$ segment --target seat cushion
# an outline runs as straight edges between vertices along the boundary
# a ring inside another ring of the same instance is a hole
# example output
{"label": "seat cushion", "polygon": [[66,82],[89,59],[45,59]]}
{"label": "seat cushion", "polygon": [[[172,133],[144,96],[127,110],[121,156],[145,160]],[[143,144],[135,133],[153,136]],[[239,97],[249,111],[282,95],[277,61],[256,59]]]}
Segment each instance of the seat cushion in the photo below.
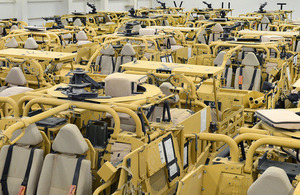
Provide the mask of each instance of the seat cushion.
{"label": "seat cushion", "polygon": [[[76,165],[77,163],[77,158],[71,156],[54,154],[48,154],[45,159],[42,169],[38,185],[37,194],[50,195],[66,195],[71,187]],[[91,161],[83,159],[81,165],[76,192],[77,195],[92,195],[92,184],[91,165]]]}
{"label": "seat cushion", "polygon": [[115,57],[106,55],[102,55],[104,56],[98,56],[96,59],[96,65],[100,65],[99,66],[101,69],[101,74],[108,75],[112,73],[113,73],[115,64],[116,63],[115,61]]}
{"label": "seat cushion", "polygon": [[[12,156],[11,162],[8,174],[7,182],[9,194],[18,194],[19,190],[25,174],[30,154],[31,149],[26,148],[17,146],[14,146]],[[35,149],[34,153],[32,165],[30,172],[29,177],[26,193],[28,195],[35,195],[36,190],[40,173],[42,168],[44,151],[40,149]],[[7,154],[9,146],[8,145],[1,147],[0,156],[0,178],[3,172],[5,161]],[[4,194],[0,188],[0,190],[0,195]],[[0,183],[1,188],[2,188],[1,184]]]}
{"label": "seat cushion", "polygon": [[25,49],[37,49],[38,47],[38,45],[35,40],[31,37],[27,39],[24,46]]}
{"label": "seat cushion", "polygon": [[19,45],[15,38],[16,37],[11,37],[13,38],[8,38],[6,44],[5,42],[5,47],[10,48],[18,48]]}

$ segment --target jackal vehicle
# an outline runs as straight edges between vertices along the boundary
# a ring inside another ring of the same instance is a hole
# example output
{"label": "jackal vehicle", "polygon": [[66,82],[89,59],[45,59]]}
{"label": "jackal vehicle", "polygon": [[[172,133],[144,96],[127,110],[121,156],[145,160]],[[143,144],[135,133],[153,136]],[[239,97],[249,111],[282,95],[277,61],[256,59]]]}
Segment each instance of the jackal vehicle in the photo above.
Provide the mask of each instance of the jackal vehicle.
{"label": "jackal vehicle", "polygon": [[260,110],[256,112],[258,123],[252,128],[240,128],[238,136],[232,139],[235,143],[230,149],[230,154],[237,156],[237,161],[232,159],[216,157],[213,161],[213,165],[202,165],[198,167],[185,176],[178,184],[176,195],[191,193],[192,190],[194,194],[247,194],[251,195],[258,194],[299,194],[299,176],[300,172],[299,165],[299,151],[300,145],[298,141],[299,135],[298,131],[300,122],[299,109],[293,110],[278,109],[272,110]]}
{"label": "jackal vehicle", "polygon": [[[94,188],[94,194],[146,193],[170,193],[176,190],[176,183],[195,167],[205,163],[207,159],[218,154],[222,150],[216,142],[232,144],[225,135],[209,134],[211,121],[210,108],[196,100],[191,101],[186,105],[180,99],[180,93],[190,93],[195,89],[191,79],[180,73],[175,75],[169,80],[162,81],[159,87],[145,83],[148,78],[144,75],[115,73],[106,77],[104,83],[95,81],[81,70],[75,70],[69,85],[60,85],[36,90],[25,95],[16,103],[10,98],[1,98],[1,102],[6,103],[3,113],[13,113],[14,117],[1,117],[1,154],[3,157],[0,161],[4,168],[3,174],[7,174],[7,179],[3,179],[9,192],[18,192],[22,184],[21,190],[29,192],[37,189],[37,193],[47,194],[53,192],[58,193],[83,194],[91,194]],[[33,161],[30,172],[29,181],[28,185],[21,182],[11,183],[10,179],[14,177],[8,170],[18,166],[20,175],[26,172],[26,166],[14,165],[25,157]],[[202,70],[213,77],[223,69],[209,66],[210,70]],[[238,128],[243,122],[243,117],[239,118],[240,123],[230,124],[232,112],[228,119],[229,129]],[[182,92],[171,92],[173,85],[169,82],[176,82],[180,87]],[[190,71],[187,69],[184,73],[195,74],[195,70]],[[72,181],[73,175],[79,175],[78,179]],[[59,183],[47,181],[53,180],[62,179]],[[51,146],[55,154],[49,154]],[[31,146],[24,148],[22,144]],[[23,156],[18,155],[20,149]],[[65,169],[70,170],[65,174]],[[10,161],[4,160],[10,157]],[[197,143],[193,136],[196,136]],[[242,116],[242,112],[237,115]],[[30,155],[31,151],[35,155]]]}
{"label": "jackal vehicle", "polygon": [[62,15],[60,19],[63,26],[67,29],[73,29],[79,27],[84,27],[93,29],[97,35],[105,34],[109,33],[113,33],[118,25],[118,20],[120,19],[116,17],[120,16],[121,17],[123,15],[117,15],[112,12],[97,12],[96,9],[95,5],[88,3],[86,4],[93,9],[92,10],[92,11],[88,13],[73,12],[72,14],[68,14]]}
{"label": "jackal vehicle", "polygon": [[[204,80],[197,88],[197,95],[200,101],[209,104],[214,101],[214,94],[216,94],[218,101],[218,106],[221,112],[235,105],[243,105],[246,113],[246,122],[251,124],[254,120],[253,115],[254,111],[258,109],[267,108],[290,107],[290,101],[286,100],[291,91],[292,85],[298,78],[298,66],[296,53],[289,51],[289,45],[284,42],[280,43],[272,42],[261,43],[241,42],[218,42],[214,42],[210,45],[212,54],[204,54],[192,56],[187,62],[193,64],[224,67],[224,72],[219,75],[216,80],[216,86],[211,80]],[[146,67],[144,71],[146,72]]]}
{"label": "jackal vehicle", "polygon": [[0,22],[0,37],[6,36],[8,34],[13,30],[22,29],[29,25],[25,22],[21,21],[17,21],[17,19],[16,18],[12,18],[10,19],[2,19]]}
{"label": "jackal vehicle", "polygon": [[55,84],[63,82],[69,82],[69,78],[66,76],[69,71],[74,69],[75,64],[74,59],[76,57],[76,53],[69,53],[55,52],[35,50],[19,49],[5,49],[0,51],[0,75],[1,89],[0,96],[9,96],[22,93],[26,91],[31,91],[31,90],[47,86],[55,85]]}
{"label": "jackal vehicle", "polygon": [[[258,11],[252,13],[242,14],[238,15],[241,16],[251,16],[249,17],[256,16],[261,17],[263,21],[263,26],[267,26],[271,24],[275,24],[279,25],[280,24],[285,23],[292,19],[292,15],[293,11],[291,10],[283,10],[283,6],[287,4],[285,3],[278,3],[276,4],[280,6],[280,10],[265,10],[264,8],[266,7],[267,3],[266,1],[265,3],[261,4]],[[257,30],[259,30],[258,28]],[[264,30],[263,28],[262,30]]]}
{"label": "jackal vehicle", "polygon": [[224,8],[224,2],[222,2],[222,4],[221,8],[214,8],[212,7],[212,3],[208,3],[205,1],[201,1],[208,7],[204,9],[197,8],[193,8],[190,12],[187,12],[188,16],[188,20],[191,21],[203,20],[203,18],[207,19],[220,18],[225,18],[229,12],[232,16],[232,12],[234,10],[230,8],[230,2],[228,2],[228,9]]}

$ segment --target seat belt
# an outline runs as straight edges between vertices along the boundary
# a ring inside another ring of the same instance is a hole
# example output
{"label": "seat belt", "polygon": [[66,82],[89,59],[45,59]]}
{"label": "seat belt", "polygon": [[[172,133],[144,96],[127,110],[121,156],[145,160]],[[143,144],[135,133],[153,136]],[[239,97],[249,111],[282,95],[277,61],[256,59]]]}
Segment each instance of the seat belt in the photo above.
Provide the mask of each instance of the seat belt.
{"label": "seat belt", "polygon": [[98,70],[96,71],[100,72],[101,70],[101,66],[103,54],[102,56],[101,54],[98,65]]}
{"label": "seat belt", "polygon": [[254,69],[256,70],[254,70],[251,82],[250,86],[248,90],[252,90],[252,89],[254,85],[255,80],[257,72],[257,68]]}
{"label": "seat belt", "polygon": [[24,195],[26,191],[26,189],[28,182],[29,176],[33,161],[34,153],[34,152],[36,148],[32,148],[30,152],[30,154],[26,170],[24,178],[19,191],[19,195]]}
{"label": "seat belt", "polygon": [[80,172],[81,164],[81,163],[83,159],[83,157],[79,157],[81,158],[78,158],[76,165],[74,174],[72,184],[68,193],[68,195],[74,195],[76,194],[76,190],[78,182]]}
{"label": "seat belt", "polygon": [[112,65],[113,71],[112,72],[116,71],[115,70],[115,67],[114,56],[111,56],[112,61]]}
{"label": "seat belt", "polygon": [[11,162],[12,155],[13,151],[13,147],[16,145],[10,145],[8,149],[6,158],[3,171],[1,179],[2,191],[4,195],[9,195],[8,191],[7,180],[9,169]]}
{"label": "seat belt", "polygon": [[239,78],[238,82],[239,86],[239,89],[242,90],[243,80],[243,75],[242,77],[243,72],[243,68],[241,67],[240,67]]}
{"label": "seat belt", "polygon": [[226,67],[224,77],[226,85],[227,85],[227,81],[228,71],[229,67]]}

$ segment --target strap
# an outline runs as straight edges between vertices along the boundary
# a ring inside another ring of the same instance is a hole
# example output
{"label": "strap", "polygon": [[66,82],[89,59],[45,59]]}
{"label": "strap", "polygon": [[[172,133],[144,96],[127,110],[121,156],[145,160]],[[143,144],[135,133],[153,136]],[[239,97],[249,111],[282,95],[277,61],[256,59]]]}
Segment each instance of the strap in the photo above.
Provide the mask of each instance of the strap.
{"label": "strap", "polygon": [[240,67],[239,78],[238,82],[239,86],[239,89],[242,90],[243,80],[243,75],[242,77],[243,73],[243,69],[244,68]]}
{"label": "strap", "polygon": [[121,66],[123,64],[123,60],[124,56],[122,54],[121,59]]}
{"label": "strap", "polygon": [[12,155],[13,151],[13,147],[16,145],[10,145],[8,149],[6,158],[3,171],[1,179],[2,191],[4,195],[9,195],[8,191],[7,180],[9,169],[11,162]]}
{"label": "strap", "polygon": [[81,163],[83,159],[83,157],[79,157],[81,158],[78,158],[76,165],[74,174],[72,184],[69,191],[68,195],[74,195],[76,191],[76,189],[78,182],[80,172],[81,164]]}
{"label": "strap", "polygon": [[101,64],[103,55],[101,55],[99,61],[98,66],[99,64],[98,72],[101,71]]}
{"label": "strap", "polygon": [[30,172],[32,165],[34,154],[34,152],[36,148],[32,148],[30,152],[30,154],[26,170],[24,178],[19,191],[19,195],[24,194],[25,194],[26,189],[28,182]]}
{"label": "strap", "polygon": [[229,67],[226,67],[225,72],[224,78],[225,78],[226,85],[227,87],[227,83],[228,71]]}
{"label": "strap", "polygon": [[248,90],[252,90],[252,89],[254,85],[255,80],[257,72],[257,68],[254,69],[256,70],[254,70],[251,82],[250,86]]}
{"label": "strap", "polygon": [[114,56],[111,56],[112,62],[113,71],[112,72],[116,71],[115,70],[115,67]]}

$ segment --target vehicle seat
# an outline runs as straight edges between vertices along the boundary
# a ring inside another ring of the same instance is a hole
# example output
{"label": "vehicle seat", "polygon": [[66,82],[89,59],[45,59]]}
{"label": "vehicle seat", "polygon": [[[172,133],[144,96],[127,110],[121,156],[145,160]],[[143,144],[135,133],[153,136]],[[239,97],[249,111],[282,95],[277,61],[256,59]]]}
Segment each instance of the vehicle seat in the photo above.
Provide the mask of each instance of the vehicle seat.
{"label": "vehicle seat", "polygon": [[19,29],[17,25],[12,25],[9,31],[9,33],[13,31],[14,30],[18,30]]}
{"label": "vehicle seat", "polygon": [[101,55],[96,58],[96,66],[98,66],[98,70],[95,71],[101,71],[101,74],[109,75],[115,71],[115,58],[114,56],[115,52],[111,44],[105,49],[103,48],[101,51]]}
{"label": "vehicle seat", "polygon": [[[9,165],[6,182],[7,186],[8,194],[18,194],[24,179],[26,170],[27,170],[31,152],[33,152],[32,161],[28,178],[26,189],[26,195],[35,195],[37,187],[38,181],[42,167],[44,154],[43,150],[37,148],[33,150],[32,148],[42,142],[43,138],[40,132],[35,124],[30,124],[25,130],[25,134],[18,140],[14,146],[10,145],[6,145],[1,148],[0,155],[0,175],[3,179],[3,174],[6,164],[6,162],[9,157],[9,153],[11,154],[11,159]],[[13,135],[12,140],[21,134],[21,129],[14,132]],[[4,194],[3,191],[3,182],[2,180],[1,185],[0,195]],[[11,153],[8,151],[12,151]]]}
{"label": "vehicle seat", "polygon": [[283,169],[275,167],[269,167],[250,187],[248,190],[247,194],[250,195],[292,195],[294,191],[294,190],[290,182],[286,173]]}
{"label": "vehicle seat", "polygon": [[257,58],[254,53],[250,52],[245,56],[245,57],[242,62],[242,66],[236,69],[235,83],[234,85],[235,89],[246,90],[260,91],[261,79],[261,69],[259,68],[260,64]]}
{"label": "vehicle seat", "polygon": [[170,26],[169,22],[167,20],[163,20],[162,22],[162,26]]}
{"label": "vehicle seat", "polygon": [[[57,153],[49,154],[45,158],[40,177],[38,185],[37,194],[50,195],[48,194],[62,195],[66,195],[72,189],[72,183],[75,172],[75,168],[79,160],[76,156],[85,154],[88,150],[88,146],[80,131],[76,125],[72,124],[67,124],[60,130],[53,142],[52,149]],[[76,195],[88,195],[92,194],[92,185],[91,164],[90,160],[82,159],[80,168],[79,172],[78,181],[76,187]]]}
{"label": "vehicle seat", "polygon": [[270,21],[267,16],[264,16],[261,21],[261,22],[258,26],[258,30],[261,31],[267,31],[271,28],[269,27]]}
{"label": "vehicle seat", "polygon": [[120,53],[121,55],[122,56],[118,56],[116,63],[115,73],[116,72],[120,72],[120,65],[136,60],[136,51],[134,49],[131,44],[127,43],[128,44],[125,44]]}
{"label": "vehicle seat", "polygon": [[[231,63],[229,59],[228,59],[226,63],[226,66],[222,76],[225,80],[225,87],[231,87],[232,83],[232,73],[233,71],[231,67],[230,66]],[[216,57],[214,61],[214,65],[220,67],[222,65],[224,57],[226,54],[226,52],[225,51],[221,51]]]}
{"label": "vehicle seat", "polygon": [[0,97],[6,97],[18,94],[23,93],[34,90],[32,89],[24,86],[27,84],[27,81],[22,71],[19,67],[13,67],[6,76],[5,81],[8,85],[10,87],[5,86],[1,87]]}
{"label": "vehicle seat", "polygon": [[209,41],[210,44],[212,41],[218,41],[218,40],[221,36],[221,35],[223,32],[224,31],[221,25],[222,24],[217,23],[212,29],[212,34],[210,34]]}
{"label": "vehicle seat", "polygon": [[34,39],[35,38],[29,37],[26,41],[24,45],[25,50],[26,49],[29,49],[34,50],[39,48],[37,47],[39,47],[37,43]]}
{"label": "vehicle seat", "polygon": [[140,32],[138,31],[142,28],[141,25],[134,25],[132,29],[132,32]]}
{"label": "vehicle seat", "polygon": [[72,34],[71,33],[67,33],[67,34],[62,35],[62,38],[65,40],[66,44],[69,44],[72,39]]}
{"label": "vehicle seat", "polygon": [[83,31],[79,31],[76,36],[76,40],[78,41],[77,44],[80,45],[91,43],[93,42],[89,41],[88,42],[88,38],[85,32]]}
{"label": "vehicle seat", "polygon": [[83,26],[83,25],[80,19],[78,18],[74,20],[76,21],[73,22],[73,26]]}
{"label": "vehicle seat", "polygon": [[5,44],[5,47],[10,48],[18,48],[19,45],[15,38],[16,37],[11,37],[13,38],[8,38]]}
{"label": "vehicle seat", "polygon": [[172,51],[174,51],[178,49],[183,48],[183,46],[179,45],[177,45],[177,43],[174,37],[170,37],[172,38],[165,39],[163,43],[164,46],[167,46],[168,40],[169,40],[171,47]]}

